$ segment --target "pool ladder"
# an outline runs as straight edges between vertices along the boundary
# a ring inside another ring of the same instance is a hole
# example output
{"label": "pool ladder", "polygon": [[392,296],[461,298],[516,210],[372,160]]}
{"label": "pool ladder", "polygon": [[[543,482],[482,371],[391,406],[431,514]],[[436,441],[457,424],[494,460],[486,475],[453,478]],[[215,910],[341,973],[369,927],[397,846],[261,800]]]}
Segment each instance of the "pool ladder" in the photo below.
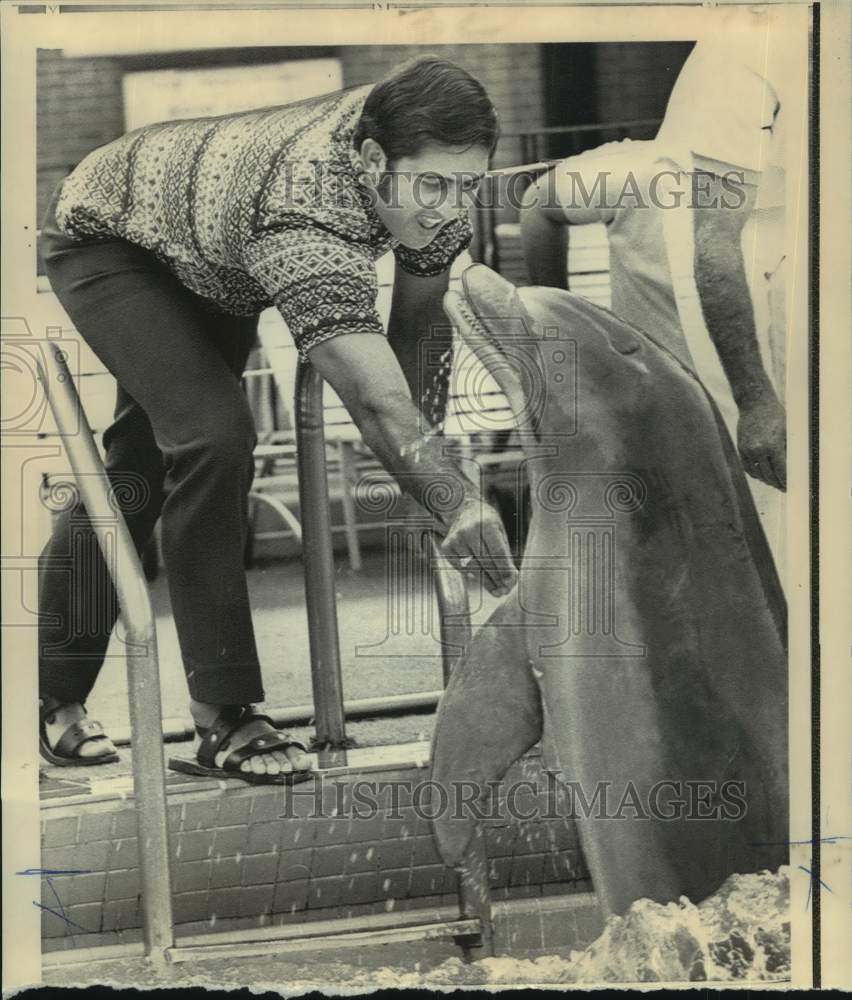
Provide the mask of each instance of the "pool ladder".
{"label": "pool ladder", "polygon": [[[459,944],[468,958],[483,957],[494,953],[491,901],[484,839],[479,828],[458,873],[459,917],[418,923],[418,913],[383,914],[250,931],[215,934],[175,942],[158,655],[154,615],[141,563],[122,514],[115,509],[109,482],[60,343],[50,343],[39,364],[39,374],[83,502],[115,584],[125,633],[134,788],[140,849],[140,880],[145,956],[157,964],[209,957],[235,957],[311,948],[354,946],[403,941],[451,939]],[[344,765],[350,740],[346,737],[341,672],[323,414],[323,379],[310,364],[298,365],[295,393],[296,430],[306,592],[317,747],[321,767]],[[421,535],[424,556],[432,564],[439,614],[444,684],[470,638],[469,607],[464,577],[440,557],[433,537]]]}

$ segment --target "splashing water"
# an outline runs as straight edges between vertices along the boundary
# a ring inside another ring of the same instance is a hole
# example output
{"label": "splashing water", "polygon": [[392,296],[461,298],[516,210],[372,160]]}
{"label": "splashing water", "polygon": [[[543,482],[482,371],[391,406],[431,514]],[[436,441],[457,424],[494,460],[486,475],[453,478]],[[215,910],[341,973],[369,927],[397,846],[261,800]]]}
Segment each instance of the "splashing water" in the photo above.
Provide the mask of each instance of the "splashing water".
{"label": "splashing water", "polygon": [[[162,974],[171,986],[251,986],[253,991],[273,990],[291,996],[327,986],[340,985],[350,989],[413,988],[549,984],[723,982],[783,981],[790,978],[789,868],[784,867],[775,872],[731,876],[716,894],[696,906],[685,898],[663,905],[647,900],[636,901],[622,917],[611,917],[599,938],[583,951],[522,958],[504,956],[466,963],[456,955],[426,969],[416,962],[381,967],[387,953],[382,948],[357,954],[343,951],[334,960],[318,955],[285,959],[272,955],[241,959],[208,959],[171,966]],[[98,983],[136,985],[151,978],[151,969],[141,958],[97,962],[97,973],[87,965],[50,969],[45,981],[69,986],[69,969],[73,968],[77,986]],[[385,901],[385,912],[393,912],[394,899]]]}
{"label": "splashing water", "polygon": [[635,902],[623,917],[610,918],[602,935],[572,963],[572,981],[628,981],[776,980],[790,977],[789,870],[784,866],[777,872],[730,876],[718,892],[697,906],[685,898],[662,906],[645,899]]}
{"label": "splashing water", "polygon": [[696,906],[683,896],[679,901],[661,905],[646,899],[635,902],[623,916],[610,918],[601,936],[584,951],[571,953],[570,957],[548,955],[527,959],[508,957],[488,958],[465,965],[457,956],[420,975],[396,967],[372,971],[362,979],[376,987],[412,987],[443,984],[574,983],[616,982],[777,981],[790,978],[789,867],[783,867],[776,872],[731,876],[716,894]]}

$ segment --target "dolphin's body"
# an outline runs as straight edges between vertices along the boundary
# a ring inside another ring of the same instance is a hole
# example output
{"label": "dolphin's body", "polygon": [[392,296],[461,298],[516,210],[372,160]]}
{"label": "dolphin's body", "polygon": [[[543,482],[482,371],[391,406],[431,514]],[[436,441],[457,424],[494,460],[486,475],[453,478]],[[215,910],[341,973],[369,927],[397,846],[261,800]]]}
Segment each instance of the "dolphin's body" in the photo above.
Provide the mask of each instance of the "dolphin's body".
{"label": "dolphin's body", "polygon": [[[504,390],[515,412],[525,450],[533,513],[518,586],[479,632],[452,676],[439,709],[433,744],[433,779],[444,784],[497,781],[541,736],[546,761],[593,806],[588,818],[574,810],[587,863],[604,912],[621,913],[637,898],[703,900],[732,873],[776,868],[786,861],[788,835],[786,614],[783,593],[736,453],[712,401],[694,375],[649,336],[569,292],[539,288],[518,290],[480,264],[464,273],[462,293],[447,293],[446,310]],[[453,818],[451,809],[434,822],[435,838],[445,863],[459,866],[473,830],[472,818]],[[593,807],[601,783],[610,783],[603,812]],[[566,357],[572,355],[576,343],[576,393]]]}

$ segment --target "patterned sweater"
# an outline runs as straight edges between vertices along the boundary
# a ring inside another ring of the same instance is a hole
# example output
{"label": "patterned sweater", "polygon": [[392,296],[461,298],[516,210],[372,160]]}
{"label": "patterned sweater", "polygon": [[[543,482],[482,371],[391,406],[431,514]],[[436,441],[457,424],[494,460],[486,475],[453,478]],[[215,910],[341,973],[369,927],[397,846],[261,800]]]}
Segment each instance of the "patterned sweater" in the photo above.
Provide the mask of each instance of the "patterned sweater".
{"label": "patterned sweater", "polygon": [[393,248],[398,265],[411,274],[432,275],[445,271],[470,242],[472,233],[467,215],[446,224],[426,248],[412,251],[393,239],[369,201],[351,139],[370,87],[365,86],[289,105],[218,117],[169,122],[142,127],[89,154],[64,181],[56,209],[57,225],[70,237],[120,237],[154,252],[187,287],[233,315],[250,315],[274,304],[282,314],[303,358],[314,345],[347,332],[384,332],[376,307],[377,283],[374,261]]}

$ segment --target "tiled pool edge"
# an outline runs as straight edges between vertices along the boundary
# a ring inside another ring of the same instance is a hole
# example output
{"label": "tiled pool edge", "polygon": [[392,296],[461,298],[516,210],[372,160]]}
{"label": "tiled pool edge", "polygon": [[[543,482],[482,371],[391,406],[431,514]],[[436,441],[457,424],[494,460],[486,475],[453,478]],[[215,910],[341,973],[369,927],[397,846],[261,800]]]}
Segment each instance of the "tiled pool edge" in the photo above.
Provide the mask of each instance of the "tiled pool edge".
{"label": "tiled pool edge", "polygon": [[[435,850],[428,822],[410,806],[380,810],[369,818],[330,814],[324,801],[321,817],[306,784],[287,805],[281,787],[251,786],[230,782],[183,783],[169,788],[168,797],[172,843],[175,923],[180,933],[258,927],[372,913],[456,905],[456,874],[443,866]],[[59,899],[64,916],[43,910],[42,930],[44,951],[125,942],[137,936],[141,927],[135,805],[125,783],[117,781],[114,795],[103,781],[99,793],[46,799],[42,809],[42,869],[82,872],[42,879],[42,904],[56,912]],[[590,885],[573,823],[558,819],[532,793],[526,797],[524,813],[539,812],[537,818],[522,823],[507,817],[484,821],[494,901],[547,898],[589,891]],[[379,758],[364,751],[349,766],[323,772],[324,791],[333,790],[332,800],[350,814],[353,785],[359,782],[391,782],[404,789],[428,779],[423,743],[404,748],[382,748]],[[515,778],[534,782],[541,774],[538,759],[532,756],[516,766]],[[406,759],[401,763],[390,763],[392,755]]]}

